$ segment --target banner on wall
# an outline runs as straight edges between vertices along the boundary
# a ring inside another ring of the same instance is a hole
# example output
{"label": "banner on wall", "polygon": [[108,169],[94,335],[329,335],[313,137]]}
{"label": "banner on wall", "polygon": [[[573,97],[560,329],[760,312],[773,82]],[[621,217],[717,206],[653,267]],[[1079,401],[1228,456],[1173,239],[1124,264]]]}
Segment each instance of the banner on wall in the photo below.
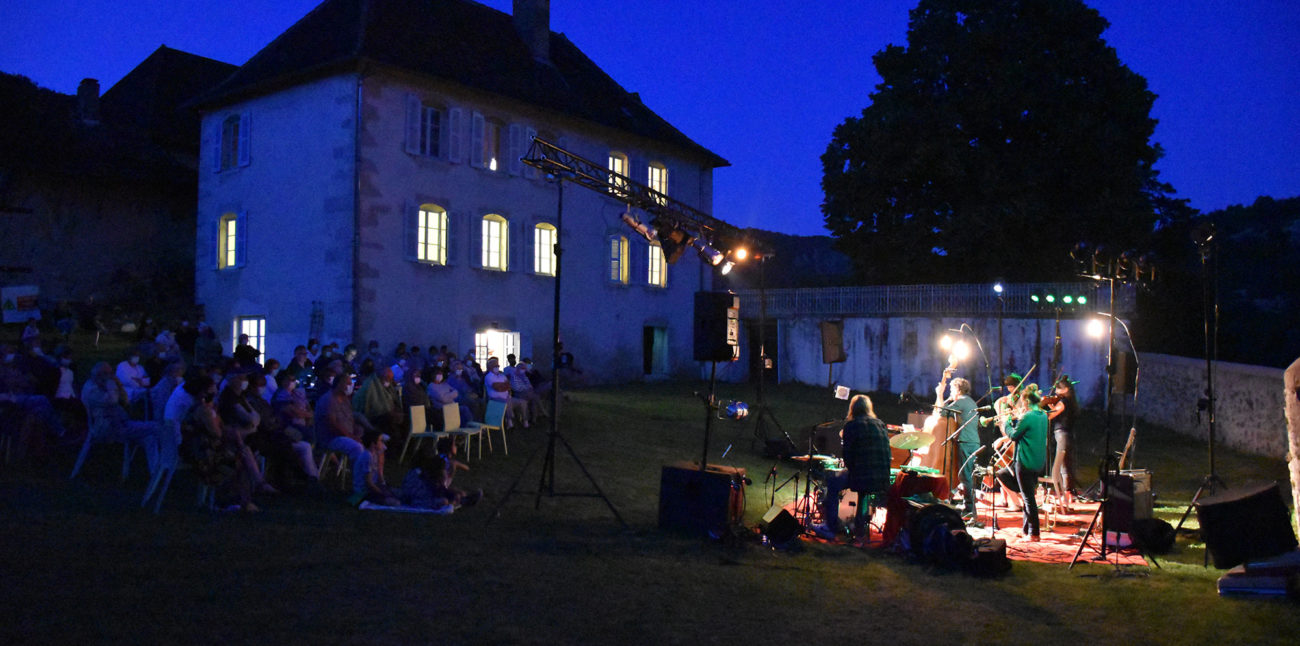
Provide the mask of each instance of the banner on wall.
{"label": "banner on wall", "polygon": [[14,286],[0,288],[0,308],[3,312],[3,323],[24,323],[30,318],[40,319],[41,315],[38,307],[39,293],[39,287],[32,285]]}

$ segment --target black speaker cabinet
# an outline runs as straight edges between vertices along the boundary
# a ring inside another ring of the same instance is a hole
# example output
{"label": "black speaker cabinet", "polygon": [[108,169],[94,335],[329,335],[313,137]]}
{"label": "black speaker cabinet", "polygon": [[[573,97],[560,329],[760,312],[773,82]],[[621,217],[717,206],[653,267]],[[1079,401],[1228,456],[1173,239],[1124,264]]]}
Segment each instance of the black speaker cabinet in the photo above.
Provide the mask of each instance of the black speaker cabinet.
{"label": "black speaker cabinet", "polygon": [[696,292],[694,304],[694,360],[699,361],[725,362],[737,360],[739,354],[739,297],[730,292]]}
{"label": "black speaker cabinet", "polygon": [[1135,393],[1137,370],[1137,361],[1131,353],[1121,351],[1117,351],[1115,358],[1116,371],[1112,383],[1112,392],[1116,393],[1131,394]]}
{"label": "black speaker cabinet", "polygon": [[832,321],[824,321],[820,323],[823,363],[827,364],[845,362],[847,358],[843,346],[843,320],[834,320]]}
{"label": "black speaker cabinet", "polygon": [[1108,530],[1123,533],[1132,533],[1135,521],[1152,518],[1153,512],[1152,473],[1148,470],[1125,470],[1113,476],[1113,484],[1108,497],[1105,511]]}
{"label": "black speaker cabinet", "polygon": [[1294,549],[1298,544],[1277,482],[1227,489],[1217,494],[1199,499],[1195,505],[1202,536],[1216,568],[1230,568],[1248,561],[1270,557]]}
{"label": "black speaker cabinet", "polygon": [[811,427],[803,438],[802,444],[798,447],[800,455],[809,448],[809,438],[812,443],[812,453],[820,455],[828,455],[836,457],[842,457],[842,442],[839,434],[844,425],[844,420],[827,422]]}
{"label": "black speaker cabinet", "polygon": [[782,545],[799,536],[802,530],[800,523],[786,510],[782,506],[778,505],[772,507],[763,517],[761,525],[764,534],[772,545]]}
{"label": "black speaker cabinet", "polygon": [[711,464],[701,472],[698,463],[680,462],[672,465],[666,465],[662,468],[659,513],[659,527],[665,529],[684,530],[701,534],[719,532],[741,520],[745,473],[744,469]]}

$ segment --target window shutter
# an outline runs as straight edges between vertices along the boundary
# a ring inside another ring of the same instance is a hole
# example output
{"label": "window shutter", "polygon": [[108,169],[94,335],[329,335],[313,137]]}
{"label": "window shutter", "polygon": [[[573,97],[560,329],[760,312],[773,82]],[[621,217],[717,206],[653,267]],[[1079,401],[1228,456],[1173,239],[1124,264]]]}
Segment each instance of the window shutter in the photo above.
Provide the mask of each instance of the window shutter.
{"label": "window shutter", "polygon": [[222,123],[219,118],[215,120],[215,126],[210,129],[208,140],[211,146],[211,156],[212,172],[217,173],[221,171],[222,146]]}
{"label": "window shutter", "polygon": [[446,211],[446,227],[447,231],[446,238],[446,263],[448,266],[456,264],[458,260],[458,250],[462,227],[458,221],[458,217],[450,211]]}
{"label": "window shutter", "polygon": [[524,130],[522,125],[512,123],[509,127],[509,158],[508,169],[510,174],[517,176],[522,174],[524,165],[521,160],[526,151],[524,141]]}
{"label": "window shutter", "polygon": [[483,144],[485,132],[485,118],[481,113],[473,112],[472,117],[470,148],[470,164],[477,168],[482,167],[484,163],[483,152]]}
{"label": "window shutter", "polygon": [[240,114],[240,122],[238,144],[238,166],[245,167],[250,164],[251,118],[250,113],[246,112]]}
{"label": "window shutter", "polygon": [[464,159],[464,137],[463,110],[459,108],[450,108],[447,129],[449,134],[446,138],[448,142],[448,161],[455,163],[462,163]]}
{"label": "window shutter", "polygon": [[212,224],[209,234],[212,244],[210,248],[214,251],[211,262],[211,266],[216,269],[221,269],[222,257],[222,220],[224,216],[219,216]]}
{"label": "window shutter", "polygon": [[468,218],[468,225],[466,229],[467,236],[469,240],[469,265],[473,267],[483,267],[482,239],[483,217],[471,215]]}
{"label": "window shutter", "polygon": [[[525,130],[523,151],[520,156],[522,157],[528,151],[537,135],[536,128],[529,127]],[[529,165],[524,165],[524,176],[529,179],[537,179],[540,175],[538,169]]]}
{"label": "window shutter", "polygon": [[448,110],[444,108],[439,108],[439,127],[438,150],[434,152],[439,159],[450,160],[450,139],[451,135],[450,120],[450,115]]}
{"label": "window shutter", "polygon": [[417,245],[418,241],[418,205],[408,201],[403,207],[403,237],[402,246],[404,258],[409,261],[418,261]]}
{"label": "window shutter", "polygon": [[406,109],[406,120],[405,127],[406,133],[405,152],[412,154],[420,154],[420,145],[422,125],[422,105],[418,97],[413,94],[407,94],[405,99]]}
{"label": "window shutter", "polygon": [[236,263],[236,267],[244,267],[247,263],[247,245],[249,237],[247,211],[240,211],[236,218],[236,252],[235,257]]}

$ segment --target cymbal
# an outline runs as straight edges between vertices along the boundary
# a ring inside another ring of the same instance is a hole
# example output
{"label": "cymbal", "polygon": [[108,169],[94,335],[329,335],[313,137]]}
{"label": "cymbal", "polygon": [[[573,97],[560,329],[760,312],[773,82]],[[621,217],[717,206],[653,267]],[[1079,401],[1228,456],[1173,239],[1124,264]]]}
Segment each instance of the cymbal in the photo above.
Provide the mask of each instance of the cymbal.
{"label": "cymbal", "polygon": [[810,459],[817,462],[822,462],[836,460],[835,456],[831,455],[814,454],[812,455],[793,455],[788,458],[798,462],[808,462]]}
{"label": "cymbal", "polygon": [[913,450],[923,448],[931,444],[934,440],[934,436],[928,433],[917,431],[911,432],[902,432],[890,438],[889,443],[891,447],[904,450]]}

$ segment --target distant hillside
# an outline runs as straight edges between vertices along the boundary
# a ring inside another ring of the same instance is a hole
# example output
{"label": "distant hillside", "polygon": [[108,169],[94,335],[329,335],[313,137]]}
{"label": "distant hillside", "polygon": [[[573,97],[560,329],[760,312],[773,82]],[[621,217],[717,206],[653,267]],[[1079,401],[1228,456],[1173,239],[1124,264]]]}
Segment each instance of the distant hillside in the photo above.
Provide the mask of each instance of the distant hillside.
{"label": "distant hillside", "polygon": [[[763,269],[766,288],[824,287],[848,285],[852,279],[852,264],[847,256],[833,248],[834,240],[829,236],[804,236],[790,235],[754,229],[746,229],[746,236],[771,251]],[[730,274],[722,278],[721,287],[732,289],[757,289],[759,285],[759,270],[751,261],[739,264]]]}

